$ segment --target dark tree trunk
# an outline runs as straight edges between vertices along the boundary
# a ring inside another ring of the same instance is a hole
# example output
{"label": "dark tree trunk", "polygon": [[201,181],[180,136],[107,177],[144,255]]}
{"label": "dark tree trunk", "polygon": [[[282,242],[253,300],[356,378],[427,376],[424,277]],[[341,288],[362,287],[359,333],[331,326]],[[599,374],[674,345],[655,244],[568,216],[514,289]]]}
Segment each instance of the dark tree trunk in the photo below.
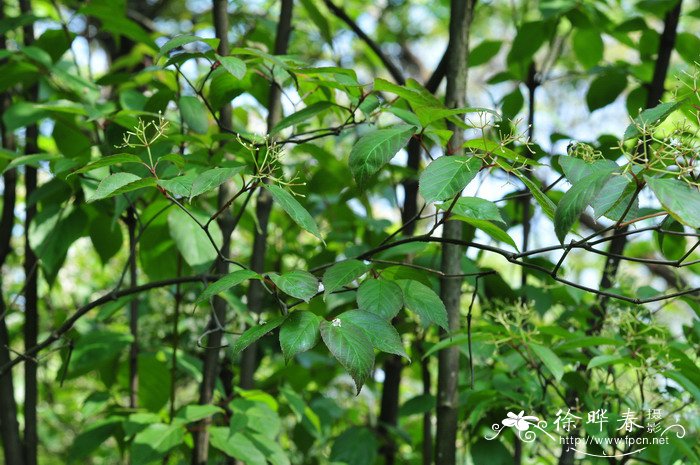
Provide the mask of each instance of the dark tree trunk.
{"label": "dark tree trunk", "polygon": [[[259,229],[255,231],[250,266],[253,271],[260,273],[264,271],[267,248],[268,223],[272,205],[272,197],[266,189],[260,189],[256,205],[256,216]],[[274,45],[274,55],[286,54],[292,29],[293,0],[282,0]],[[239,386],[244,389],[252,389],[254,385],[254,374],[257,368],[257,344],[253,343],[242,353]],[[282,115],[281,98],[281,90],[278,84],[273,82],[270,86],[268,104],[267,128],[269,132],[280,120]],[[251,312],[257,314],[262,310],[264,295],[264,289],[259,281],[253,280],[250,284],[248,295],[248,307]]]}
{"label": "dark tree trunk", "polygon": [[[25,198],[26,210],[24,224],[24,237],[25,241],[23,266],[25,275],[24,306],[25,319],[24,326],[24,347],[32,347],[37,344],[39,325],[37,276],[38,272],[37,258],[29,243],[29,232],[30,226],[36,214],[36,205],[28,202],[37,187],[37,169],[26,165],[25,170]],[[37,378],[37,365],[34,361],[30,360],[24,364],[24,382],[25,386],[24,405],[24,451],[25,465],[37,465],[37,460],[38,437],[37,426],[38,383]],[[37,125],[31,125],[26,128],[24,153],[28,155],[38,152],[37,142],[38,130]],[[23,26],[24,46],[31,46],[35,39],[34,35],[33,24]],[[29,14],[32,10],[30,0],[20,0],[20,9],[23,14]],[[28,92],[28,100],[36,102],[38,98],[38,88],[35,84]]]}
{"label": "dark tree trunk", "polygon": [[[438,362],[437,420],[435,463],[441,465],[454,465],[456,461],[456,438],[458,426],[458,394],[459,350],[456,346],[439,351]],[[474,4],[472,0],[452,0],[450,18],[447,69],[446,73],[447,81],[445,103],[448,108],[465,107],[467,85],[467,62],[469,50],[469,34]],[[460,303],[462,278],[444,277],[441,280],[441,297],[447,310],[449,329],[452,333],[460,328]],[[441,271],[447,275],[461,274],[461,258],[464,250],[458,245],[445,243],[442,247]],[[446,155],[462,153],[462,145],[465,140],[461,129],[451,124],[447,127],[454,132],[448,144]],[[443,226],[443,238],[450,240],[461,240],[463,226],[457,221],[446,221]]]}
{"label": "dark tree trunk", "polygon": [[[213,300],[213,314],[208,325],[208,330],[214,329],[207,338],[204,360],[203,377],[200,387],[200,395],[199,402],[203,405],[210,404],[213,400],[215,385],[221,369],[220,354],[220,347],[222,346],[223,334],[219,327],[226,319],[227,304],[223,298],[216,296]],[[218,53],[223,56],[228,56],[230,47],[228,37],[229,26],[228,5],[227,0],[213,0],[212,14],[216,37],[220,40]],[[199,422],[194,444],[194,450],[192,460],[193,465],[206,465],[208,459],[209,443],[209,433],[208,429],[212,418],[207,418]],[[220,251],[223,256],[228,256],[230,251],[230,238],[234,227],[231,212],[227,209],[216,219],[224,238]],[[232,113],[230,104],[226,104],[220,110],[219,121],[223,129],[229,130],[232,128]],[[230,183],[223,183],[219,189],[217,202],[219,208],[223,208],[233,194]],[[215,267],[218,274],[228,274],[229,267],[226,261],[217,258]]]}

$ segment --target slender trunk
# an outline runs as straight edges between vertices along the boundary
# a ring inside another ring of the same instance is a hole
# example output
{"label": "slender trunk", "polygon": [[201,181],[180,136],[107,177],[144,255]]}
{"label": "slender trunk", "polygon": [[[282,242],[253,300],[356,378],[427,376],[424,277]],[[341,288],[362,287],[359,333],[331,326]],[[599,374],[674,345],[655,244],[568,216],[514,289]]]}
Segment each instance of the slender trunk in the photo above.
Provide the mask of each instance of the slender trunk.
{"label": "slender trunk", "polygon": [[[538,86],[536,67],[533,60],[529,67],[528,76],[526,83],[528,90],[528,128],[527,132],[529,141],[532,142],[534,134],[535,93]],[[530,196],[524,196],[521,201],[522,203],[522,218],[523,234],[522,251],[524,252],[528,250],[531,225],[530,219],[531,213],[531,207]],[[521,289],[523,302],[525,299],[524,288],[527,283],[527,269],[521,266]],[[533,175],[531,171],[527,171],[526,175],[530,180]],[[529,158],[529,152],[525,149],[525,156]]]}
{"label": "slender trunk", "polygon": [[[3,456],[6,464],[24,465],[23,449],[17,419],[17,408],[11,369],[4,374],[0,374],[0,429],[0,436],[3,446]],[[11,251],[11,237],[15,218],[14,213],[16,198],[16,189],[17,177],[16,170],[12,169],[3,174],[3,200],[2,215],[0,219],[0,268],[4,265],[7,257]],[[0,277],[0,366],[10,362],[10,339],[5,317],[7,310],[1,288],[2,281]],[[6,129],[4,124],[0,119],[0,134],[3,149],[14,150],[14,138],[12,133]],[[0,109],[4,110],[11,105],[11,96],[4,92],[0,97]],[[0,37],[0,48],[6,49],[6,39],[4,35]],[[0,20],[4,19],[4,4],[0,9]]]}
{"label": "slender trunk", "polygon": [[[435,462],[440,465],[454,465],[456,461],[456,444],[458,424],[458,393],[459,347],[451,347],[439,352],[438,359],[437,423],[435,456]],[[472,0],[452,0],[450,16],[446,90],[445,103],[448,108],[465,107],[467,84],[467,62],[469,50],[469,34],[474,4]],[[462,278],[444,277],[441,280],[441,297],[447,310],[450,333],[460,328],[460,303]],[[463,254],[461,247],[455,244],[444,244],[442,248],[441,271],[449,276],[461,273],[461,258]],[[461,153],[464,140],[462,129],[451,124],[447,127],[454,132],[448,144],[446,155]],[[443,238],[459,240],[462,236],[462,224],[457,221],[445,221],[443,228]]]}
{"label": "slender trunk", "polygon": [[[10,464],[24,465],[23,451],[17,419],[17,408],[11,369],[0,375],[0,437],[3,447],[3,455],[5,463]],[[7,257],[11,251],[11,237],[15,218],[14,213],[16,198],[16,170],[12,169],[3,174],[3,196],[2,215],[0,219],[0,268],[4,265]],[[10,339],[5,317],[7,311],[2,293],[2,280],[0,275],[0,367],[10,362]],[[13,134],[7,130],[0,118],[0,134],[3,149],[14,150]],[[0,109],[4,110],[12,103],[9,94],[5,93],[0,96]],[[2,49],[6,48],[5,36],[1,36],[0,45]],[[4,8],[0,5],[0,20],[4,19]]]}
{"label": "slender trunk", "polygon": [[[256,216],[259,229],[255,231],[251,259],[250,268],[259,273],[264,271],[265,258],[267,250],[268,223],[272,205],[272,198],[267,190],[261,189],[258,195],[256,207]],[[292,28],[293,0],[282,0],[274,47],[274,55],[286,55]],[[240,373],[240,387],[244,389],[250,389],[254,387],[254,374],[257,367],[257,344],[253,343],[242,353]],[[282,111],[280,98],[282,93],[279,84],[273,82],[270,86],[268,102],[268,112],[267,123],[268,133],[281,119]],[[264,294],[264,289],[259,281],[253,280],[250,285],[247,297],[250,313],[259,313],[262,309]]]}
{"label": "slender trunk", "polygon": [[[657,105],[665,92],[665,83],[672,53],[674,49],[678,24],[683,1],[679,0],[675,7],[668,12],[664,19],[664,29],[661,36],[652,80],[648,87],[648,93],[645,108],[651,108]],[[623,253],[626,245],[628,236],[619,234],[612,239],[608,251],[610,255],[607,257],[603,271],[599,288],[604,289],[610,288],[613,284],[620,264],[620,257]],[[597,334],[602,329],[606,315],[608,297],[600,296],[592,309],[592,313],[587,334],[592,336]],[[575,457],[575,450],[563,444],[558,465],[573,465]],[[568,389],[566,395],[567,399],[573,399],[578,395],[574,389]],[[570,434],[570,440],[578,436],[578,430]],[[624,233],[628,227],[615,230],[616,233]],[[581,370],[585,370],[582,364]]]}
{"label": "slender trunk", "polygon": [[[137,407],[138,381],[138,362],[139,348],[138,325],[138,299],[134,298],[130,300],[129,311],[129,320],[130,330],[133,340],[130,347],[129,360],[129,406],[133,409]],[[134,288],[137,284],[136,240],[136,219],[133,205],[127,212],[127,224],[130,250],[129,255],[129,268],[130,284]]]}
{"label": "slender trunk", "polygon": [[[203,405],[210,404],[213,398],[215,385],[220,371],[220,349],[222,345],[223,333],[219,328],[226,319],[227,304],[225,300],[217,296],[213,300],[213,314],[208,325],[208,330],[217,329],[210,333],[207,339],[204,358],[203,377],[200,387],[200,395],[199,402]],[[226,56],[231,52],[228,39],[229,21],[227,0],[213,0],[212,12],[216,38],[220,40],[218,49],[219,55]],[[209,433],[208,428],[211,423],[211,418],[206,418],[199,423],[197,432],[194,439],[194,450],[192,458],[193,465],[206,465],[208,459],[209,443]],[[230,239],[233,228],[233,217],[228,209],[217,218],[217,222],[222,232],[223,242],[220,251],[223,256],[228,256],[230,251]],[[219,119],[221,126],[229,131],[232,127],[232,113],[230,104],[226,104],[219,109],[220,114]],[[217,203],[219,208],[223,207],[233,194],[231,184],[226,182],[219,187]],[[218,274],[228,274],[229,267],[227,262],[217,259],[215,266]]]}
{"label": "slender trunk", "polygon": [[[422,449],[422,465],[431,465],[432,463],[433,446],[432,431],[432,416],[429,409],[423,416]],[[423,389],[423,394],[427,396],[431,391],[431,382],[430,365],[429,367],[430,358],[425,358],[421,360],[421,366]],[[422,344],[422,340],[418,343]]]}
{"label": "slender trunk", "polygon": [[[396,427],[398,423],[398,416],[400,397],[400,387],[403,364],[401,357],[390,354],[382,366],[385,376],[383,384],[379,418],[379,432],[384,440],[383,454],[386,465],[392,465],[395,461],[396,448],[390,434],[390,427]],[[404,236],[412,236],[415,230],[415,217],[418,213],[418,184],[417,175],[420,165],[422,146],[418,139],[412,138],[409,142],[407,148],[407,167],[412,174],[401,183],[404,189],[404,201],[401,213],[402,223],[404,227],[403,232]],[[435,93],[445,75],[447,52],[426,83],[425,87],[430,93]],[[429,411],[424,414],[424,437],[429,439],[428,443],[424,443],[424,458],[429,464],[432,459],[432,415]],[[430,393],[429,384],[424,393]]]}
{"label": "slender trunk", "polygon": [[[37,169],[26,165],[25,170],[25,200],[26,210],[24,224],[24,237],[25,241],[23,266],[25,275],[24,306],[25,319],[24,326],[24,347],[32,347],[38,343],[39,318],[38,311],[37,258],[29,243],[29,231],[31,223],[36,214],[36,205],[30,203],[30,198],[37,187]],[[24,382],[25,386],[24,403],[24,451],[25,465],[36,465],[38,444],[37,419],[38,389],[36,361],[28,360],[24,367]],[[27,127],[25,135],[25,148],[24,153],[28,155],[38,152],[37,141],[38,129],[35,124]],[[24,45],[29,46],[33,44],[34,40],[33,24],[29,24],[23,27]],[[29,14],[32,10],[30,0],[19,0],[21,14]],[[28,92],[28,100],[34,102],[38,101],[38,88],[35,84]]]}

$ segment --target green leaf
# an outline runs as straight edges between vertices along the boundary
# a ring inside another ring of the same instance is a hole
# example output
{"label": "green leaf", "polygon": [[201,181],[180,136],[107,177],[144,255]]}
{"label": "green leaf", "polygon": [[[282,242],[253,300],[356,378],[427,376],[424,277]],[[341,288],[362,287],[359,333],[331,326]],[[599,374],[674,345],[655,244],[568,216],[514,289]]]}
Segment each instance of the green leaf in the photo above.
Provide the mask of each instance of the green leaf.
{"label": "green leaf", "polygon": [[502,41],[494,40],[483,40],[469,52],[468,63],[469,67],[476,67],[488,62],[498,54],[502,45]]}
{"label": "green leaf", "polygon": [[242,166],[238,167],[230,168],[215,168],[205,171],[195,178],[191,187],[190,198],[194,197],[214,189],[218,187],[225,182],[230,179],[243,170]]}
{"label": "green leaf", "polygon": [[213,49],[217,48],[219,43],[219,39],[207,38],[202,38],[191,35],[181,35],[169,40],[162,46],[160,48],[159,52],[159,56],[163,56],[167,54],[172,50],[194,42],[202,42],[207,44]]}
{"label": "green leaf", "polygon": [[16,157],[4,168],[2,172],[3,174],[8,171],[14,168],[21,166],[28,165],[37,168],[40,166],[40,162],[45,161],[49,161],[58,160],[63,158],[60,154],[38,153],[37,154],[25,155],[20,156]]}
{"label": "green leaf", "polygon": [[124,163],[143,163],[139,157],[132,154],[122,153],[101,158],[88,164],[81,168],[71,173],[71,175],[74,175],[90,171],[107,166]]}
{"label": "green leaf", "polygon": [[210,430],[210,444],[215,448],[223,452],[228,456],[241,460],[247,465],[268,465],[264,455],[247,436],[242,433],[238,432],[231,434],[229,428],[223,427],[212,427]]}
{"label": "green leaf", "polygon": [[177,422],[186,423],[192,423],[217,414],[226,413],[223,409],[214,405],[202,405],[190,404],[192,405],[187,405],[179,409],[175,415],[173,420]]}
{"label": "green leaf", "polygon": [[236,340],[232,347],[233,356],[237,355],[250,345],[281,325],[285,320],[287,316],[279,316],[263,323],[249,328]]}
{"label": "green leaf", "polygon": [[296,354],[312,349],[317,343],[319,338],[319,328],[320,320],[318,316],[308,311],[296,311],[291,313],[280,329],[279,339],[281,348],[287,364]]}
{"label": "green leaf", "polygon": [[366,427],[359,427],[355,426],[349,428],[337,437],[333,443],[330,454],[330,459],[333,464],[354,465],[364,465],[375,464],[377,457],[377,451],[379,448],[379,443],[370,429]]}
{"label": "green leaf", "polygon": [[[513,172],[527,188],[538,203],[546,215],[553,220],[555,216],[556,205],[554,203],[534,182],[525,175],[517,171]],[[502,163],[498,164],[502,166]]]}
{"label": "green leaf", "polygon": [[93,195],[86,201],[91,202],[111,197],[146,187],[156,186],[156,182],[154,178],[140,178],[139,176],[129,173],[116,173],[106,177],[101,181]]}
{"label": "green leaf", "polygon": [[260,275],[250,270],[244,269],[240,269],[226,275],[215,282],[209,285],[195,301],[195,305],[208,300],[212,297],[240,284],[245,280],[257,278]]}
{"label": "green leaf", "polygon": [[[478,220],[495,221],[505,224],[498,207],[495,203],[478,197],[460,197],[455,204],[452,210],[453,214],[463,217]],[[446,203],[436,205],[436,207],[443,210],[447,210],[452,202],[444,202]]]}
{"label": "green leaf", "polygon": [[217,54],[216,57],[224,68],[228,72],[235,77],[240,80],[244,78],[246,73],[247,68],[245,62],[238,58],[230,56],[224,57]]}
{"label": "green leaf", "polygon": [[535,343],[529,343],[528,345],[535,354],[542,362],[552,374],[557,382],[560,381],[564,373],[564,366],[560,358],[549,348]]}
{"label": "green leaf", "polygon": [[576,56],[585,69],[589,69],[595,66],[603,59],[604,47],[603,41],[600,32],[592,28],[575,28],[572,39],[573,45],[573,49]]}
{"label": "green leaf", "polygon": [[645,175],[645,180],[658,199],[664,209],[674,218],[681,223],[696,229],[700,227],[700,191],[696,188],[692,188],[678,179],[649,177]]}
{"label": "green leaf", "polygon": [[400,287],[393,282],[379,279],[366,279],[359,287],[357,293],[357,303],[360,310],[370,312],[389,320],[395,317],[403,306],[403,295]]}
{"label": "green leaf", "polygon": [[146,465],[162,458],[169,451],[182,443],[186,431],[179,425],[169,425],[156,423],[148,426],[143,430],[136,434],[131,445],[131,459],[133,465]]}
{"label": "green leaf", "polygon": [[312,274],[302,270],[295,270],[278,275],[277,273],[269,273],[268,275],[275,285],[285,293],[291,296],[308,302],[313,297],[318,293],[318,279]]}
{"label": "green leaf", "polygon": [[434,323],[446,330],[449,330],[446,309],[442,301],[439,297],[432,289],[417,281],[413,280],[399,280],[396,282],[400,287],[403,294],[404,303],[407,309],[419,315],[423,324]]}
{"label": "green leaf", "polygon": [[502,229],[489,221],[465,217],[458,215],[452,217],[452,219],[461,221],[466,223],[477,229],[482,231],[497,241],[506,243],[518,250],[518,248],[513,239]]}
{"label": "green leaf", "polygon": [[323,241],[321,234],[317,225],[313,218],[309,213],[294,197],[281,187],[271,184],[263,186],[269,190],[273,198],[292,219],[299,226],[318,238]]}
{"label": "green leaf", "polygon": [[141,353],[138,357],[137,367],[138,371],[138,384],[137,395],[139,403],[139,407],[152,412],[159,412],[162,408],[168,402],[171,384],[171,366],[167,364],[162,354],[150,353]]}
{"label": "green leaf", "polygon": [[189,198],[192,190],[192,186],[197,176],[195,173],[190,173],[170,179],[158,179],[157,184],[173,195],[184,198]]}
{"label": "green leaf", "polygon": [[541,164],[537,161],[519,154],[498,142],[489,139],[481,138],[478,138],[465,141],[463,147],[495,156],[502,159],[520,164],[525,164],[535,166],[540,166]]}
{"label": "green leaf", "polygon": [[350,323],[344,322],[336,318],[331,323],[325,320],[321,322],[320,329],[321,336],[325,344],[333,355],[351,376],[355,382],[357,395],[371,374],[374,363],[374,352],[372,343],[363,330]]}
{"label": "green leaf", "polygon": [[568,181],[573,185],[577,184],[580,180],[585,179],[597,173],[609,172],[618,168],[618,166],[614,161],[608,160],[597,160],[594,162],[587,162],[582,159],[567,155],[557,157],[560,165]]}
{"label": "green leaf", "polygon": [[430,163],[420,176],[419,181],[419,190],[426,202],[443,201],[451,198],[459,194],[476,176],[479,172],[482,162],[481,158],[474,156],[462,156],[454,155],[452,156],[444,156],[437,159]]}
{"label": "green leaf", "polygon": [[287,116],[274,126],[270,132],[270,136],[276,134],[288,127],[296,125],[305,121],[321,113],[334,106],[334,104],[328,101],[318,101],[298,111]]}
{"label": "green leaf", "polygon": [[563,243],[566,236],[575,223],[588,205],[590,205],[608,180],[612,172],[601,172],[592,174],[592,175],[580,181],[567,191],[561,199],[557,207],[554,218],[555,232],[560,242]]}
{"label": "green leaf", "polygon": [[179,99],[179,103],[178,105],[182,115],[182,118],[190,129],[200,134],[206,134],[209,128],[208,112],[206,107],[204,105],[197,97],[191,96],[183,96]]}
{"label": "green leaf", "polygon": [[361,137],[353,147],[350,154],[349,161],[350,169],[356,182],[360,187],[365,186],[372,176],[376,174],[379,170],[393,158],[399,150],[405,146],[410,138],[416,131],[416,127],[405,125],[399,125],[393,128],[376,130]]}
{"label": "green leaf", "polygon": [[334,264],[325,271],[322,280],[324,287],[324,299],[331,293],[339,289],[357,279],[368,271],[368,266],[359,260],[352,259],[339,262]]}
{"label": "green leaf", "polygon": [[622,71],[612,71],[602,74],[594,79],[591,84],[586,95],[586,101],[590,112],[592,112],[597,109],[604,107],[615,101],[620,94],[624,91],[627,86],[627,77]]}
{"label": "green leaf", "polygon": [[652,132],[653,128],[661,123],[676,110],[681,107],[684,102],[680,101],[681,102],[668,102],[662,103],[650,109],[647,109],[641,112],[626,129],[623,138],[625,140],[641,136],[643,130],[646,133]]}
{"label": "green leaf", "polygon": [[99,212],[90,222],[89,235],[94,247],[98,254],[103,265],[107,263],[110,259],[118,253],[121,248],[123,240],[122,232],[118,223],[113,223],[110,217]]}
{"label": "green leaf", "polygon": [[679,32],[676,37],[675,46],[676,50],[686,63],[693,66],[700,61],[700,39],[697,34],[686,32]]}
{"label": "green leaf", "polygon": [[396,330],[388,321],[373,313],[360,310],[352,310],[343,313],[338,316],[342,324],[350,323],[363,330],[372,342],[373,346],[377,349],[383,352],[394,354],[404,357],[410,361],[410,359],[404,349],[401,338]]}
{"label": "green leaf", "polygon": [[[220,247],[223,241],[223,237],[220,229],[217,223],[213,222],[209,224],[209,232],[214,242],[214,245],[203,229],[185,212],[181,208],[176,208],[171,210],[168,216],[168,220],[169,232],[186,263],[192,267],[196,272],[203,271],[211,265],[218,255],[215,246]],[[200,223],[205,222],[207,218],[196,211],[191,210],[190,212]]]}
{"label": "green leaf", "polygon": [[600,355],[592,358],[587,365],[587,369],[591,370],[590,369],[598,367],[607,366],[623,363],[627,364],[633,361],[631,358],[623,356],[617,355]]}
{"label": "green leaf", "polygon": [[671,379],[677,383],[685,390],[695,398],[695,402],[700,402],[700,387],[694,383],[687,377],[678,371],[666,371],[662,373],[666,377]]}

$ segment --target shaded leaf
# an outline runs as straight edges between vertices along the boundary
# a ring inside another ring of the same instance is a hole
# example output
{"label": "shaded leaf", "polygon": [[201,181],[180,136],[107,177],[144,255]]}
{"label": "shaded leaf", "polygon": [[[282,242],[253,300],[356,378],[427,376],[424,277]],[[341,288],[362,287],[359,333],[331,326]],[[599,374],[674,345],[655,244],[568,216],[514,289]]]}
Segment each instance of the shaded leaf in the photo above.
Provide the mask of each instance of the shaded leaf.
{"label": "shaded leaf", "polygon": [[323,241],[323,239],[316,223],[313,218],[309,213],[294,197],[281,187],[270,184],[264,186],[272,195],[274,199],[291,218],[294,222],[307,231],[318,238]]}
{"label": "shaded leaf", "polygon": [[232,347],[233,356],[237,355],[251,344],[278,327],[285,321],[286,316],[279,316],[263,323],[249,328],[236,340]]}
{"label": "shaded leaf", "polygon": [[398,280],[397,283],[402,290],[404,303],[407,309],[419,315],[423,324],[434,323],[448,331],[447,311],[442,301],[439,297],[432,289],[417,281],[413,280]]}
{"label": "shaded leaf", "polygon": [[383,352],[394,354],[404,357],[410,361],[410,359],[405,351],[401,338],[397,331],[388,321],[373,313],[361,310],[352,310],[343,313],[337,317],[344,323],[350,323],[363,330],[372,342],[373,346],[377,349]]}
{"label": "shaded leaf", "polygon": [[325,344],[333,355],[351,376],[355,382],[357,395],[371,374],[374,363],[374,352],[372,343],[363,330],[352,324],[336,319],[332,323],[325,320],[321,322],[320,327],[321,336]]}
{"label": "shaded leaf", "polygon": [[291,313],[280,329],[279,339],[281,348],[287,363],[297,354],[311,349],[317,344],[319,336],[319,328],[320,320],[318,316],[308,311],[296,311]]}
{"label": "shaded leaf", "polygon": [[255,278],[260,276],[258,274],[250,270],[244,269],[240,269],[226,275],[210,285],[199,295],[195,301],[195,305],[208,300],[215,295],[219,294],[241,283],[246,280]]}
{"label": "shaded leaf", "polygon": [[308,302],[313,297],[318,293],[318,279],[311,273],[301,270],[295,270],[278,275],[277,273],[269,273],[268,275],[275,285],[285,293],[291,296]]}
{"label": "shaded leaf", "polygon": [[417,131],[414,126],[400,125],[392,128],[376,130],[362,137],[356,142],[351,151],[349,159],[349,163],[350,169],[356,182],[360,186],[364,186],[369,180],[374,175],[387,163],[392,159],[401,148],[405,146],[410,138]]}
{"label": "shaded leaf", "polygon": [[356,280],[368,271],[368,266],[359,260],[351,259],[339,262],[334,264],[325,271],[322,280],[324,287],[324,299],[331,293]]}

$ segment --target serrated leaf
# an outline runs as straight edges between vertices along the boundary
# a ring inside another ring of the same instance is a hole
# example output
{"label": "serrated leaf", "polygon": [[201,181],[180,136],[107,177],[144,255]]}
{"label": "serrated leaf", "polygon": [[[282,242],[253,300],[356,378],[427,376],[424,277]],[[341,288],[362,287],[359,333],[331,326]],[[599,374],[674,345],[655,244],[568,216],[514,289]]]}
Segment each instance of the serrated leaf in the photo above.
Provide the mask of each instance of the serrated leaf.
{"label": "serrated leaf", "polygon": [[201,134],[207,133],[209,126],[208,113],[207,109],[201,101],[197,97],[191,96],[182,96],[179,100],[178,105],[184,121],[191,130]]}
{"label": "serrated leaf", "polygon": [[622,139],[627,140],[641,135],[641,129],[648,132],[663,121],[683,104],[683,100],[679,102],[668,102],[662,103],[653,108],[642,111],[626,129]]}
{"label": "serrated leaf", "polygon": [[645,180],[658,199],[664,209],[679,222],[693,228],[700,228],[700,191],[696,188],[692,188],[680,180],[668,178],[654,178],[645,176]]}
{"label": "serrated leaf", "polygon": [[242,166],[238,167],[230,168],[214,168],[203,172],[194,179],[189,196],[191,198],[212,190],[216,188],[243,170]]}
{"label": "serrated leaf", "polygon": [[332,323],[325,320],[321,322],[320,327],[321,336],[325,344],[333,355],[350,375],[355,382],[357,395],[371,374],[375,357],[372,343],[363,330],[350,323],[344,323],[336,318]]}
{"label": "serrated leaf", "polygon": [[119,154],[103,157],[86,165],[79,169],[72,172],[70,176],[90,171],[107,166],[124,163],[143,163],[137,155],[122,153],[124,154]]}
{"label": "serrated leaf", "polygon": [[197,42],[202,42],[207,44],[213,49],[217,48],[219,43],[219,39],[207,38],[202,38],[191,35],[180,35],[169,40],[162,46],[160,48],[159,52],[159,56],[164,56],[172,50],[190,43]]}
{"label": "serrated leaf", "polygon": [[86,201],[91,202],[111,197],[135,190],[142,188],[156,185],[155,178],[143,178],[131,173],[116,173],[106,177],[101,181],[93,195]]}
{"label": "serrated leaf", "polygon": [[349,159],[349,163],[350,169],[356,182],[360,186],[365,186],[369,179],[374,175],[386,164],[392,159],[401,148],[405,146],[410,138],[417,131],[415,126],[400,125],[392,128],[376,130],[360,138],[352,148]]}
{"label": "serrated leaf", "polygon": [[549,348],[535,343],[529,343],[528,345],[535,354],[552,374],[557,382],[560,381],[564,373],[564,366],[560,358]]}
{"label": "serrated leaf", "polygon": [[359,260],[351,259],[336,263],[327,269],[324,274],[322,280],[324,287],[324,299],[331,293],[339,289],[357,279],[367,272],[368,266]]}
{"label": "serrated leaf", "polygon": [[277,273],[269,273],[268,275],[275,285],[285,293],[291,296],[308,302],[313,297],[318,293],[318,279],[312,274],[302,270],[295,270],[278,275]]}
{"label": "serrated leaf", "polygon": [[224,68],[228,72],[235,77],[240,80],[245,76],[247,68],[245,62],[238,58],[230,56],[224,57],[217,54],[216,56],[219,61]]}
{"label": "serrated leaf", "polygon": [[319,337],[319,330],[320,320],[318,316],[308,311],[296,311],[291,313],[280,329],[279,339],[281,348],[287,363],[297,354],[311,349],[317,344]]}
{"label": "serrated leaf", "polygon": [[322,241],[323,239],[316,223],[310,214],[293,196],[279,186],[270,184],[263,186],[269,190],[275,201],[292,219],[298,225]]}
{"label": "serrated leaf", "polygon": [[[495,203],[478,197],[460,197],[454,205],[452,209],[452,214],[477,220],[496,221],[505,224],[498,207]],[[451,202],[446,202],[435,206],[440,209],[446,210],[450,207]]]}
{"label": "serrated leaf", "polygon": [[595,173],[588,177],[581,180],[565,193],[557,206],[554,219],[555,231],[558,238],[562,244],[567,234],[588,205],[590,205],[601,190],[611,175],[611,173],[601,172]]}
{"label": "serrated leaf", "polygon": [[473,156],[444,156],[437,159],[430,163],[420,176],[419,181],[419,190],[426,202],[444,201],[458,195],[476,176],[479,172],[482,162],[480,158]]}
{"label": "serrated leaf", "polygon": [[190,173],[170,179],[159,179],[156,183],[170,193],[182,198],[189,198],[192,189],[192,185],[197,177],[196,173]]}
{"label": "serrated leaf", "polygon": [[334,104],[328,101],[318,101],[298,111],[287,116],[274,126],[270,133],[272,135],[276,134],[288,127],[296,125],[305,121],[321,113],[334,106]]}
{"label": "serrated leaf", "polygon": [[195,305],[207,300],[214,296],[223,292],[241,283],[246,280],[255,278],[259,276],[258,274],[250,270],[245,269],[241,269],[228,274],[215,282],[209,285],[195,301]]}
{"label": "serrated leaf", "polygon": [[232,347],[233,356],[237,355],[250,345],[281,325],[285,320],[287,316],[279,316],[258,325],[248,328],[235,342]]}
{"label": "serrated leaf", "polygon": [[400,287],[393,282],[385,280],[375,279],[366,279],[359,287],[357,293],[357,303],[360,310],[370,312],[389,320],[395,317],[403,306],[403,295]]}
{"label": "serrated leaf", "polygon": [[553,220],[555,215],[556,206],[552,200],[543,192],[540,189],[531,179],[515,170],[514,173],[528,189],[540,206],[545,214],[551,219]]}
{"label": "serrated leaf", "polygon": [[434,323],[446,330],[449,330],[446,309],[442,301],[439,297],[432,289],[417,281],[413,280],[398,280],[396,282],[402,290],[404,303],[405,307],[412,312],[418,314],[423,324]]}
{"label": "serrated leaf", "polygon": [[342,324],[351,323],[364,331],[372,342],[373,346],[380,351],[397,355],[404,357],[410,361],[410,359],[404,349],[401,338],[396,330],[388,321],[373,313],[361,310],[350,310],[338,316]]}

